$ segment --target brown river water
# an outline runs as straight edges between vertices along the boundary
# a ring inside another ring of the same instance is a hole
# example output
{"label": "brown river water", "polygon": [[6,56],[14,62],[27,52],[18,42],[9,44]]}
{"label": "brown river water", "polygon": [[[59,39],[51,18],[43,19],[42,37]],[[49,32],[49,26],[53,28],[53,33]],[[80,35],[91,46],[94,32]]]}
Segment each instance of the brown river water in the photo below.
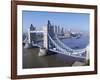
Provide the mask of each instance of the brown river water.
{"label": "brown river water", "polygon": [[75,61],[79,61],[83,62],[84,60],[77,58],[79,59],[65,55],[52,52],[49,52],[49,54],[45,56],[38,56],[39,50],[39,48],[33,48],[31,49],[23,49],[23,59],[22,57],[23,61],[23,67],[24,69],[31,68],[40,68],[55,67],[63,67],[67,66],[65,67],[71,66],[72,66],[72,65]]}

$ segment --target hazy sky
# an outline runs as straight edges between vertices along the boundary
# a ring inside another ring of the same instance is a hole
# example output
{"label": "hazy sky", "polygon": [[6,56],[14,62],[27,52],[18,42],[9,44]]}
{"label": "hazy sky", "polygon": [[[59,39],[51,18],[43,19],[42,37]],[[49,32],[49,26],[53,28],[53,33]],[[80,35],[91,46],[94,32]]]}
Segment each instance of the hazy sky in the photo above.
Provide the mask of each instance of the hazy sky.
{"label": "hazy sky", "polygon": [[48,20],[50,20],[52,24],[56,25],[60,25],[59,26],[64,28],[69,29],[69,28],[73,30],[84,31],[90,32],[89,31],[89,16],[90,18],[89,14],[85,13],[66,13],[62,12],[64,13],[60,12],[55,13],[57,12],[47,12],[41,11],[43,12],[35,11],[24,11],[22,12],[23,26],[23,30],[24,32],[28,30],[26,29],[29,28],[32,23],[36,28],[38,30],[42,30],[43,26],[45,26],[46,25]]}

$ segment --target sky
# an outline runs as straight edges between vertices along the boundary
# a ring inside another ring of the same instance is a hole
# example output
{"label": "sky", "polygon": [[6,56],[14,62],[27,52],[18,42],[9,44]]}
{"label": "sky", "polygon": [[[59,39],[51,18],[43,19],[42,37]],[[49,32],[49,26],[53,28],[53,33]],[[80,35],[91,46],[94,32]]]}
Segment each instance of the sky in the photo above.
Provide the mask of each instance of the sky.
{"label": "sky", "polygon": [[67,28],[65,29],[70,29],[76,31],[74,30],[79,31],[85,31],[89,32],[89,19],[90,15],[87,13],[75,13],[61,12],[51,12],[37,11],[23,11],[22,14],[22,20],[23,24],[22,22],[23,28],[23,32],[26,32],[28,28],[29,28],[32,23],[34,27],[35,26],[37,30],[41,30],[44,28],[42,27],[47,25],[47,21],[50,20],[50,22],[54,25],[60,25],[58,26],[65,28],[63,29]]}

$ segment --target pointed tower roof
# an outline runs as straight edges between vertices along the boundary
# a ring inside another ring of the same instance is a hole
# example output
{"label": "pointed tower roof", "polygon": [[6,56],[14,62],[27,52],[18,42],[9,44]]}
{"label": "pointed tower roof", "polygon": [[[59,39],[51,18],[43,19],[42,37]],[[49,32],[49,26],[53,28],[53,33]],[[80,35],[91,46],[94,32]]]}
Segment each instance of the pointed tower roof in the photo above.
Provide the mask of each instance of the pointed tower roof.
{"label": "pointed tower roof", "polygon": [[35,30],[36,28],[31,24],[30,26],[30,30]]}

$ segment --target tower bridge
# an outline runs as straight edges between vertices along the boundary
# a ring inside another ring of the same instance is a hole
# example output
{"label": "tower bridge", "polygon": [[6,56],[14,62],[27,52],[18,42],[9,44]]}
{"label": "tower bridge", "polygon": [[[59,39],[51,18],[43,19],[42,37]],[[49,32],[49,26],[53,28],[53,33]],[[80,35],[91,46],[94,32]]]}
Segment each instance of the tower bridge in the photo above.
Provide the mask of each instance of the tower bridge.
{"label": "tower bridge", "polygon": [[[89,46],[88,48],[89,45],[85,47],[87,48],[81,49],[76,49],[78,50],[74,49],[73,49],[64,44],[57,36],[57,34],[55,33],[51,24],[50,25],[50,21],[48,21],[48,23],[46,27],[43,27],[43,30],[39,31],[33,30],[33,31],[29,29],[28,30],[28,37],[29,38],[25,39],[28,45],[32,45],[32,42],[30,34],[33,33],[42,33],[43,35],[43,44],[44,42],[43,47],[46,48],[48,50],[58,53],[70,56],[75,57],[86,59],[90,56],[88,56],[89,52]],[[39,47],[41,48],[40,45]],[[52,27],[51,29],[50,27],[51,27]],[[87,55],[84,55],[85,54]]]}

